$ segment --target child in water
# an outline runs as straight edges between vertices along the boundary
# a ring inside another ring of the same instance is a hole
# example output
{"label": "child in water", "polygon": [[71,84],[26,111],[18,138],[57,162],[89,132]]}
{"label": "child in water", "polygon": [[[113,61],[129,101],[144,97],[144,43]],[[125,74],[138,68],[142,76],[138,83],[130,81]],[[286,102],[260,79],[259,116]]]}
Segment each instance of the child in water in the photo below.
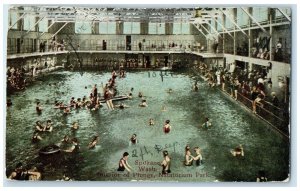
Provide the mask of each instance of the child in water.
{"label": "child in water", "polygon": [[212,124],[211,123],[209,119],[209,118],[206,117],[204,125],[203,123],[202,126],[203,127],[207,129],[209,126],[210,128]]}
{"label": "child in water", "polygon": [[95,136],[94,136],[90,143],[88,145],[88,149],[92,149],[95,148],[96,145],[99,140],[99,136],[97,135]]}
{"label": "child in water", "polygon": [[148,107],[148,106],[145,99],[141,101],[143,102],[138,105],[141,107]]}
{"label": "child in water", "polygon": [[169,133],[171,129],[171,125],[169,124],[170,122],[170,120],[166,120],[165,123],[164,128],[163,126],[163,130],[165,134]]}
{"label": "child in water", "polygon": [[154,119],[150,118],[149,121],[149,125],[152,126],[154,125]]}
{"label": "child in water", "polygon": [[237,157],[238,156],[242,156],[243,158],[244,154],[244,151],[242,145],[241,144],[238,146],[234,149],[233,149],[230,151],[233,156]]}

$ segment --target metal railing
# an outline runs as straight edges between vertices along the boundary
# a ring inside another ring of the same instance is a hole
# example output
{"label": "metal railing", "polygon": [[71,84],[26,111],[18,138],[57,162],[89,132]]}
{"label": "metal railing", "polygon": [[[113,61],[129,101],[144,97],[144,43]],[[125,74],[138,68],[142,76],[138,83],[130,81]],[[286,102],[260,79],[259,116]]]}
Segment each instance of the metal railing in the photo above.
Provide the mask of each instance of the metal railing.
{"label": "metal railing", "polygon": [[[289,135],[289,129],[290,119],[288,107],[282,108],[275,106],[271,103],[265,100],[261,100],[259,104],[256,104],[256,115],[268,123],[272,126],[281,134],[288,139]],[[253,101],[246,95],[250,95],[250,92],[246,92],[245,89],[239,88],[238,91],[237,101],[244,105],[247,108],[252,112],[253,110]],[[226,80],[224,91],[222,90],[221,86],[217,86],[218,89],[226,94],[231,97],[232,94],[234,94],[233,90],[230,86],[229,82],[227,81]],[[194,70],[195,73],[203,77],[204,71],[201,71],[197,69],[198,70]]]}

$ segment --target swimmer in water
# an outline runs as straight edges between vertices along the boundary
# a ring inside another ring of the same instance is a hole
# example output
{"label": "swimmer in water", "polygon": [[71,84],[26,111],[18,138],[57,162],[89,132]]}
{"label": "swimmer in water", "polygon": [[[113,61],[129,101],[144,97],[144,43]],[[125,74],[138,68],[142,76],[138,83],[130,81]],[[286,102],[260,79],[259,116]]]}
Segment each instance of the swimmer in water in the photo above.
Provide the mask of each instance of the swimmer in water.
{"label": "swimmer in water", "polygon": [[137,137],[136,133],[135,135],[134,133],[130,139],[130,143],[129,141],[130,145],[134,145],[138,143]]}
{"label": "swimmer in water", "polygon": [[241,144],[234,149],[230,150],[231,154],[236,157],[241,156],[243,157],[244,155],[244,150]]}
{"label": "swimmer in water", "polygon": [[143,93],[141,92],[139,92],[138,95],[138,97],[142,98],[143,97]]}
{"label": "swimmer in water", "polygon": [[80,151],[79,150],[79,146],[77,138],[73,138],[72,141],[72,146],[68,149],[63,151],[71,153],[76,152]]}
{"label": "swimmer in water", "polygon": [[12,102],[11,99],[7,99],[6,107],[7,105],[7,107],[11,107],[12,106]]}
{"label": "swimmer in water", "polygon": [[63,139],[61,141],[62,144],[67,144],[71,142],[71,140],[68,135],[65,135]]}
{"label": "swimmer in water", "polygon": [[73,122],[71,129],[72,130],[78,130],[79,129],[79,125],[78,122]]}
{"label": "swimmer in water", "polygon": [[141,107],[148,107],[148,106],[145,99],[141,101],[143,102],[138,105]]}
{"label": "swimmer in water", "polygon": [[149,121],[149,125],[152,126],[155,124],[154,121],[154,119],[150,118]]}
{"label": "swimmer in water", "polygon": [[170,88],[166,91],[168,93],[172,93],[174,91]]}
{"label": "swimmer in water", "polygon": [[64,114],[70,114],[71,110],[70,111],[70,107],[66,107],[64,110]]}
{"label": "swimmer in water", "polygon": [[185,148],[185,164],[184,162],[185,166],[192,166],[193,164],[194,157],[192,156],[190,151],[190,147],[187,145]]}
{"label": "swimmer in water", "polygon": [[196,154],[195,158],[194,156],[194,161],[196,162],[196,166],[200,166],[203,162],[202,158],[201,149],[199,147],[195,147],[194,150]]}
{"label": "swimmer in water", "polygon": [[36,131],[33,135],[31,139],[32,143],[36,143],[42,140],[42,139],[39,135],[38,131]]}
{"label": "swimmer in water", "polygon": [[162,169],[162,174],[166,174],[171,173],[170,166],[171,162],[171,158],[169,156],[168,151],[163,151],[163,155],[164,159],[161,163]]}
{"label": "swimmer in water", "polygon": [[163,125],[163,130],[165,134],[169,133],[171,129],[170,120],[166,120],[165,123],[164,127]]}
{"label": "swimmer in water", "polygon": [[42,108],[40,103],[39,100],[36,104],[36,110],[38,114],[41,114],[42,110]]}
{"label": "swimmer in water", "polygon": [[44,131],[51,132],[52,132],[53,129],[52,122],[51,120],[47,120],[46,125],[44,129]]}
{"label": "swimmer in water", "polygon": [[36,130],[40,132],[44,131],[44,127],[45,128],[41,123],[40,121],[36,121]]}
{"label": "swimmer in water", "polygon": [[128,106],[123,103],[119,104],[121,105],[115,105],[115,107],[117,107],[121,109],[129,108],[129,106]]}
{"label": "swimmer in water", "polygon": [[199,89],[197,83],[197,81],[196,81],[193,86],[193,88],[192,86],[193,91],[198,91]]}
{"label": "swimmer in water", "polygon": [[132,93],[130,92],[128,95],[128,99],[132,99],[133,97]]}
{"label": "swimmer in water", "polygon": [[128,170],[126,171],[131,172],[132,168],[131,167],[128,163],[128,158],[129,154],[128,152],[124,152],[123,155],[123,156],[119,161],[119,166],[117,170],[118,171],[123,171]]}
{"label": "swimmer in water", "polygon": [[166,106],[163,106],[161,111],[167,111]]}
{"label": "swimmer in water", "polygon": [[96,137],[95,135],[91,141],[90,141],[88,145],[88,149],[92,149],[95,148],[95,147],[99,140],[99,136],[97,134]]}
{"label": "swimmer in water", "polygon": [[205,123],[202,124],[202,128],[203,127],[207,129],[209,126],[210,128],[212,124],[211,123],[209,119],[209,118],[206,117],[205,119]]}

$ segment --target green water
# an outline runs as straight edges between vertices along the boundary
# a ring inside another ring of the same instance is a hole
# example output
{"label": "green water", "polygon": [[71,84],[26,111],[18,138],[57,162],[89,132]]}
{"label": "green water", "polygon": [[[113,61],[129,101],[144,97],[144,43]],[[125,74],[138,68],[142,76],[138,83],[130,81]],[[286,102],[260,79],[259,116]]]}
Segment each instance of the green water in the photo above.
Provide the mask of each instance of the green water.
{"label": "green water", "polygon": [[[128,72],[126,78],[122,79],[116,78],[119,93],[128,93],[133,86],[133,100],[127,100],[123,102],[131,107],[123,110],[117,109],[113,111],[108,110],[106,106],[95,112],[84,109],[72,110],[71,115],[63,116],[62,111],[52,108],[55,98],[68,103],[71,97],[79,97],[88,96],[94,84],[98,84],[98,92],[101,82],[106,83],[111,73],[86,72],[82,75],[78,72],[56,72],[48,75],[37,81],[25,91],[9,96],[13,102],[13,106],[7,109],[6,148],[6,163],[7,173],[11,172],[19,160],[29,167],[36,166],[41,170],[44,180],[56,180],[61,178],[65,172],[75,180],[112,181],[119,180],[125,181],[134,180],[161,181],[189,181],[202,182],[225,181],[255,181],[258,170],[266,171],[268,179],[272,181],[282,181],[289,177],[289,143],[274,132],[265,124],[238,106],[218,91],[210,88],[203,82],[199,82],[200,90],[196,92],[191,92],[191,87],[195,80],[200,80],[188,72],[184,73],[177,72],[167,72],[162,81],[158,71]],[[76,154],[61,153],[47,157],[42,157],[37,153],[41,147],[54,143],[59,143],[65,134],[79,139],[80,145],[80,152]],[[184,154],[184,148],[188,143],[192,148],[200,146],[205,163],[200,167],[187,167],[183,166]],[[43,140],[37,144],[30,143],[35,127],[36,120],[45,121],[52,118],[54,128],[53,132],[41,134]],[[137,162],[159,162],[163,160],[161,149],[168,150],[172,160],[171,169],[173,177],[160,177],[161,167],[157,165],[140,164]],[[129,174],[117,172],[118,163],[124,151],[130,152],[129,163],[135,171]],[[235,158],[228,152],[239,144],[244,144],[245,158]],[[95,134],[99,134],[100,141],[94,150],[87,150],[88,143]],[[141,109],[138,105],[142,100],[136,96],[141,90],[146,97],[149,107]],[[164,134],[162,129],[164,122],[169,118],[172,129],[169,134]],[[206,116],[212,120],[212,127],[207,130],[200,128]],[[35,109],[36,99],[40,99],[44,109],[41,115],[37,115]],[[133,133],[136,133],[139,141],[137,145],[129,146],[129,139]],[[75,133],[70,131],[70,126],[75,121],[79,121],[80,129]],[[151,117],[155,120],[155,126],[149,126],[148,122]],[[165,92],[169,88],[173,89],[172,94]],[[162,111],[162,106],[166,106],[166,111]],[[55,86],[48,86],[54,83],[58,84]],[[145,171],[145,167],[150,171]]]}

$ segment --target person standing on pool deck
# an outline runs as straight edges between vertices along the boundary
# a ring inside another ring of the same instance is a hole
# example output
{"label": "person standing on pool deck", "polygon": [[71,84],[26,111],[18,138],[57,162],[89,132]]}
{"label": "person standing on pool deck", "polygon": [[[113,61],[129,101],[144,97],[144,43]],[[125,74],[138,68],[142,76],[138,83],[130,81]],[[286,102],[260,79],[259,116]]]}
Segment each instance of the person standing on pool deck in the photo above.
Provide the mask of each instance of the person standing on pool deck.
{"label": "person standing on pool deck", "polygon": [[131,172],[131,168],[132,169],[130,165],[128,163],[128,158],[129,154],[128,152],[124,152],[123,156],[120,160],[119,162],[119,166],[117,170],[118,171],[125,171],[125,169],[129,172]]}
{"label": "person standing on pool deck", "polygon": [[169,124],[170,122],[170,120],[166,120],[165,123],[164,128],[163,126],[163,130],[165,134],[169,133],[171,129],[171,125]]}

